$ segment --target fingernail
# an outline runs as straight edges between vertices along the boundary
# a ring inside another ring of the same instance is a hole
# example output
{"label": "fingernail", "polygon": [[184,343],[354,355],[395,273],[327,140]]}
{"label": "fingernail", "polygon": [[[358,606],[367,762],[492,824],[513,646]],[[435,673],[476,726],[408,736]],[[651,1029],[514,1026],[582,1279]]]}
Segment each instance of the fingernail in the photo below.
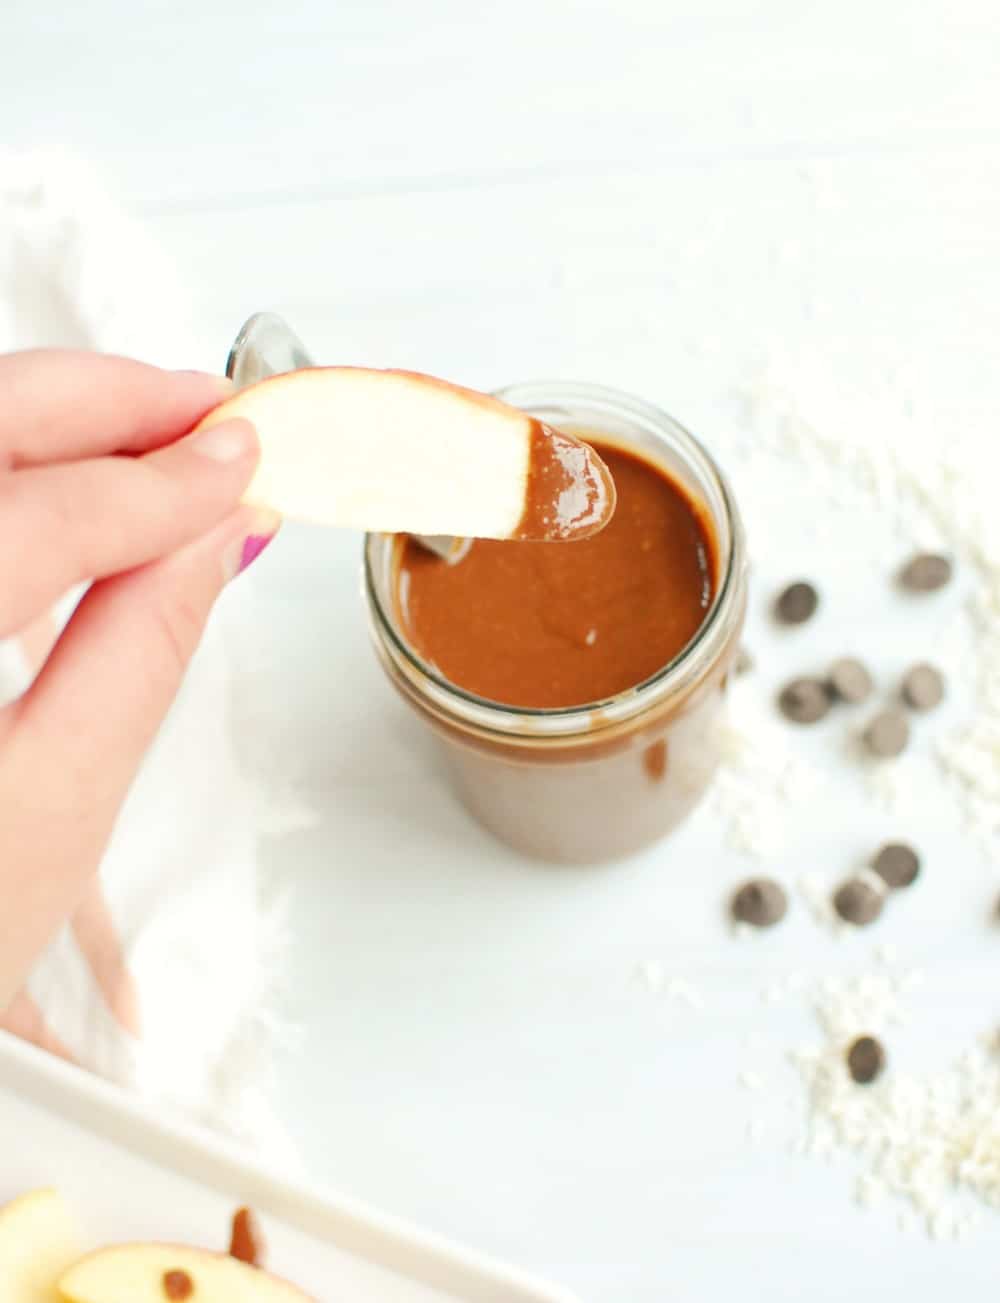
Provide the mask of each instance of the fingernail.
{"label": "fingernail", "polygon": [[280,527],[281,519],[277,513],[265,508],[257,508],[249,530],[243,537],[236,540],[227,548],[223,556],[223,568],[225,580],[229,582],[249,566],[265,549],[274,537]]}
{"label": "fingernail", "polygon": [[189,446],[195,451],[217,462],[231,462],[247,455],[256,445],[256,433],[251,423],[243,418],[235,418],[196,432],[189,437]]}

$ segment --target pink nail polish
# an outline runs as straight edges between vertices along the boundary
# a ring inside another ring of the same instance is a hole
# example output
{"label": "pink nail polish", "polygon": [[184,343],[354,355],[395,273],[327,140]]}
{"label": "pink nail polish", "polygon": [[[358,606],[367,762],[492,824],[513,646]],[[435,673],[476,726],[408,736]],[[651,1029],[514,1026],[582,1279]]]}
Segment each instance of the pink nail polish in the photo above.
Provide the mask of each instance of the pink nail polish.
{"label": "pink nail polish", "polygon": [[241,573],[257,558],[274,538],[274,533],[264,534],[252,534],[247,536],[243,544],[237,573]]}
{"label": "pink nail polish", "polygon": [[252,518],[250,530],[241,538],[235,539],[224,552],[222,560],[224,578],[228,582],[244,571],[265,549],[277,533],[281,520],[278,514],[262,508],[257,510]]}

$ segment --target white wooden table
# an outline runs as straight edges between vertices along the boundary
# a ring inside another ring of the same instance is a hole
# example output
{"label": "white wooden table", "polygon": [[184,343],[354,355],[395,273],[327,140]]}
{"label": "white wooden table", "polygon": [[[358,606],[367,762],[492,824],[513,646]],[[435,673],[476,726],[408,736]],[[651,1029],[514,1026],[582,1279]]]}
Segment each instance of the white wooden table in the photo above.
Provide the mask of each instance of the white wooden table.
{"label": "white wooden table", "polygon": [[[816,360],[851,389],[892,370],[927,420],[996,433],[1000,312],[1000,29],[993,0],[804,5],[796,0],[623,0],[618,5],[547,0],[484,6],[448,0],[260,3],[12,3],[0,26],[5,135],[15,143],[61,142],[100,163],[194,288],[201,331],[191,363],[219,366],[236,327],[252,309],[282,311],[320,359],[423,368],[481,387],[549,375],[617,385],[657,400],[715,445],[731,417],[726,398],[770,349]],[[790,1078],[781,1054],[809,1029],[802,1008],[761,1011],[758,992],[774,974],[862,964],[872,942],[825,945],[800,910],[768,947],[732,946],[720,921],[720,900],[744,866],[700,816],[660,850],[611,871],[555,872],[517,861],[470,824],[443,787],[421,735],[383,684],[368,652],[357,590],[357,539],[292,531],[259,568],[261,657],[280,705],[277,733],[288,772],[321,812],[316,827],[277,840],[267,855],[295,888],[290,1009],[304,1027],[303,1050],[280,1065],[283,1116],[317,1178],[569,1283],[594,1302],[883,1299],[899,1287],[928,1302],[957,1289],[978,1300],[997,1279],[991,1233],[963,1246],[906,1239],[851,1204],[851,1174],[788,1155]],[[972,1034],[989,1021],[990,940],[978,922],[991,888],[966,859],[952,872],[968,908],[949,912],[949,884],[932,884],[910,906],[909,954],[935,977],[922,1013],[927,1044]],[[779,870],[792,874],[813,856],[831,871],[884,829],[870,813],[818,833],[808,810]],[[781,1091],[758,1106],[770,1119],[764,1144],[746,1145],[747,1100],[737,1084],[748,1029],[766,1037],[760,1065]],[[653,956],[705,994],[702,1012],[650,996],[634,983],[635,965]],[[948,860],[954,830],[932,810],[913,810],[912,834]],[[762,565],[751,622],[759,630],[768,587],[786,576]],[[768,685],[785,671],[781,652],[759,631]],[[849,592],[852,578],[832,567],[826,580]]]}

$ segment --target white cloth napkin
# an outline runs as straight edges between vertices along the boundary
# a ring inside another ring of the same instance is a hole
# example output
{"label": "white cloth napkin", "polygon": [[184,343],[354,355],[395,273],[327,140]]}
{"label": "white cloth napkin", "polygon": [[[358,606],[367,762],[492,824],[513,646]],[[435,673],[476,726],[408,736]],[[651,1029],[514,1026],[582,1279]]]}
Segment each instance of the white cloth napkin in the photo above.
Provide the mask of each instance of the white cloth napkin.
{"label": "white cloth napkin", "polygon": [[[102,867],[100,892],[87,904],[89,917],[66,926],[31,974],[24,1002],[39,1015],[49,1038],[79,1063],[205,1121],[248,1136],[286,1160],[289,1155],[268,1103],[274,1040],[286,1032],[275,1012],[283,942],[282,909],[273,885],[262,883],[255,850],[259,834],[297,819],[297,814],[241,771],[226,715],[232,685],[225,637],[228,619],[242,620],[254,599],[251,575],[226,594],[162,731],[133,789]],[[124,353],[173,368],[205,361],[191,354],[196,333],[156,246],[119,212],[84,165],[56,156],[0,156],[0,351],[39,345],[72,346]],[[0,642],[0,703],[24,690],[45,650],[45,623],[22,638]],[[122,951],[109,962],[105,952],[109,933],[116,935]],[[70,598],[55,619],[64,619],[73,606]]]}

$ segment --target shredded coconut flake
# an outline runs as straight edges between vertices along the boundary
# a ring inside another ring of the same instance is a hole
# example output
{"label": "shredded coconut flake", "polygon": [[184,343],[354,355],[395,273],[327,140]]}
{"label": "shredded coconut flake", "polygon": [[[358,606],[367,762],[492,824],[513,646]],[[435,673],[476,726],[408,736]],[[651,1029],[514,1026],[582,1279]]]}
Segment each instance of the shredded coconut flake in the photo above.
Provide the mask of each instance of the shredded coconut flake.
{"label": "shredded coconut flake", "polygon": [[[805,1047],[794,1055],[811,1100],[811,1114],[804,1140],[806,1152],[823,1157],[835,1146],[857,1152],[864,1163],[857,1190],[858,1201],[868,1207],[891,1195],[908,1201],[934,1238],[951,1239],[970,1234],[974,1224],[965,1204],[970,1195],[993,1207],[1000,1207],[1000,1058],[977,1048],[968,1051],[945,1071],[924,1075],[906,1073],[897,1066],[869,1086],[853,1083],[845,1065],[844,1048],[859,1034],[879,1034],[905,1018],[899,995],[902,984],[883,972],[821,984],[816,1008],[827,1038],[821,1047]],[[905,1213],[900,1224],[909,1227]]]}
{"label": "shredded coconut flake", "polygon": [[[744,431],[725,452],[740,474],[739,487],[756,549],[767,547],[770,530],[753,530],[753,514],[765,517],[767,498],[762,488],[777,464],[794,465],[805,492],[812,492],[832,509],[816,522],[817,546],[836,546],[837,511],[876,515],[904,553],[905,548],[942,550],[955,559],[960,582],[969,586],[968,597],[936,640],[934,656],[950,680],[974,684],[975,708],[970,718],[931,736],[928,746],[946,790],[960,808],[965,828],[994,865],[1000,866],[1000,516],[992,500],[994,485],[976,452],[975,430],[964,439],[959,432],[920,428],[899,392],[847,394],[825,374],[811,373],[803,359],[772,356],[760,373],[736,393]],[[780,850],[785,834],[783,807],[816,787],[816,767],[797,757],[768,703],[755,698],[752,678],[733,685],[727,761],[714,788],[713,811],[733,848],[758,857]],[[854,747],[854,762],[862,761],[872,799],[889,813],[901,810],[912,787],[913,755],[886,762],[865,762]],[[873,557],[877,574],[887,566],[885,554]]]}

